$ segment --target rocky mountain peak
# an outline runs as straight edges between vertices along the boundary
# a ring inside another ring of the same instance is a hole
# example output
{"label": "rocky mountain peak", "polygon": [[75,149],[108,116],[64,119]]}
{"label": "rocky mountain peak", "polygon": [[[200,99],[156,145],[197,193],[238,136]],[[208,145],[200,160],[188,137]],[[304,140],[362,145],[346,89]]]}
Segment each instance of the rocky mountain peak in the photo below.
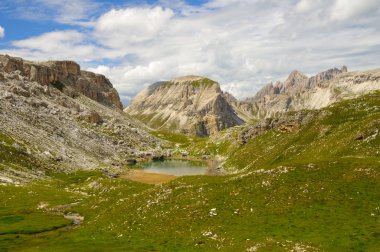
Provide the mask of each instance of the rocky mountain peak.
{"label": "rocky mountain peak", "polygon": [[281,91],[283,93],[292,93],[292,94],[303,91],[307,86],[308,82],[308,77],[299,71],[297,70],[293,70],[287,79],[284,83],[282,88]]}
{"label": "rocky mountain peak", "polygon": [[343,73],[346,73],[348,70],[346,66],[343,66],[341,69],[335,68],[330,69],[326,71],[320,73],[314,76],[309,79],[309,88],[313,88],[317,86],[318,84],[329,80],[334,78],[339,75]]}
{"label": "rocky mountain peak", "polygon": [[58,61],[34,62],[7,55],[0,55],[0,70],[15,78],[22,78],[32,82],[36,82],[39,84],[48,88],[52,85],[59,85],[64,92],[65,86],[73,96],[76,91],[98,102],[111,107],[122,109],[122,105],[118,93],[113,87],[111,83],[105,76],[81,70],[79,64],[72,61]]}
{"label": "rocky mountain peak", "polygon": [[284,82],[288,82],[296,80],[303,79],[304,79],[308,77],[301,72],[297,70],[293,70],[289,75],[286,81]]}
{"label": "rocky mountain peak", "polygon": [[218,83],[210,79],[198,76],[185,76],[168,81],[155,83],[139,93],[124,111],[136,117],[153,128],[157,129],[161,129],[193,135],[202,136],[207,136],[223,129],[243,123],[243,121],[237,116],[221,90]]}
{"label": "rocky mountain peak", "polygon": [[[356,95],[366,93],[375,90],[380,89],[379,82],[379,71],[357,73],[353,72],[348,73],[347,66],[339,68],[332,68],[317,74],[309,78],[298,71],[293,71],[284,83],[278,81],[274,84],[270,83],[264,86],[254,97],[245,99],[245,103],[238,104],[235,106],[247,115],[251,114],[251,118],[258,118],[278,116],[287,111],[291,110],[295,111],[305,109],[318,109],[329,105],[339,100],[353,97]],[[247,106],[247,101],[252,106]]]}

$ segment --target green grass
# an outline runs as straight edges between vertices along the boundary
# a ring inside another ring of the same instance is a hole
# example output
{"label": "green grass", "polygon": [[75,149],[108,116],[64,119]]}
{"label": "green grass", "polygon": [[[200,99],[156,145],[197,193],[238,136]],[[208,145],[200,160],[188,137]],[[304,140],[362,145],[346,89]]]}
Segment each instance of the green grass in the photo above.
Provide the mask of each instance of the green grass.
{"label": "green grass", "polygon": [[206,87],[210,87],[216,84],[216,82],[207,78],[203,78],[203,79],[195,81],[192,82],[192,85],[197,88]]}
{"label": "green grass", "polygon": [[[14,240],[14,250],[33,251],[211,251],[218,249],[229,251],[243,251],[258,244],[262,245],[262,251],[287,251],[294,247],[296,243],[327,251],[375,251],[380,246],[379,209],[380,196],[379,191],[379,175],[380,167],[371,167],[369,172],[360,172],[352,162],[342,163],[327,162],[318,164],[314,167],[301,166],[286,173],[279,173],[273,170],[271,174],[259,173],[246,174],[223,177],[194,176],[181,178],[166,185],[155,187],[118,179],[108,179],[90,176],[88,181],[73,179],[68,175],[62,188],[69,186],[74,191],[86,192],[89,196],[82,197],[79,204],[73,206],[68,210],[85,216],[85,222],[76,229],[52,232],[36,237],[24,236]],[[211,217],[209,211],[215,207],[217,215]],[[95,181],[97,186],[87,187]],[[370,169],[362,164],[361,169]],[[10,238],[15,236],[7,235],[9,245]]]}
{"label": "green grass", "polygon": [[[22,144],[17,142],[12,138],[7,135],[7,134],[0,132],[0,171],[4,169],[4,167],[10,167],[14,169],[18,169],[22,167],[33,170],[38,169],[44,169],[44,165],[39,161],[31,155],[27,153],[27,147]],[[15,143],[19,146],[16,148]]]}
{"label": "green grass", "polygon": [[188,147],[193,144],[200,143],[204,143],[207,139],[203,138],[174,133],[166,131],[152,131],[151,134],[159,138],[170,142],[174,147],[177,143],[181,148],[185,148]]}
{"label": "green grass", "polygon": [[134,115],[135,118],[148,125],[152,128],[155,129],[157,129],[161,127],[165,124],[166,120],[166,119],[159,117],[155,117],[158,115],[155,113],[150,114],[146,114],[140,113],[142,114],[138,114]]}
{"label": "green grass", "polygon": [[[206,78],[203,78],[198,80],[192,81],[191,80],[191,85],[195,87],[196,88],[203,88],[201,87],[207,88],[212,86],[218,83],[210,79]],[[169,81],[170,82],[167,82],[163,85],[169,87],[173,85],[177,85],[177,83]]]}
{"label": "green grass", "polygon": [[[67,174],[50,174],[51,179],[30,183],[24,186],[0,186],[0,228],[4,234],[0,235],[0,251],[224,251],[245,251],[255,248],[259,251],[290,251],[300,247],[308,251],[378,251],[380,247],[380,134],[369,137],[368,133],[379,127],[380,117],[380,101],[378,93],[354,100],[345,101],[315,113],[313,118],[299,130],[285,133],[273,129],[243,144],[238,141],[239,128],[228,130],[212,140],[194,138],[162,131],[157,131],[152,134],[194,152],[204,150],[227,156],[226,167],[239,173],[223,176],[195,176],[183,177],[161,186],[148,185],[121,179],[110,179],[95,171],[83,171]],[[26,223],[31,223],[33,232],[53,229],[61,225],[62,213],[75,212],[84,217],[84,222],[75,228],[54,230],[34,235],[27,234]],[[36,209],[41,202],[49,205],[44,209]],[[357,136],[364,132],[365,138],[357,141]]]}
{"label": "green grass", "polygon": [[0,235],[11,234],[34,234],[48,231],[52,230],[69,225],[71,221],[63,218],[62,216],[58,216],[50,214],[38,213],[21,213],[18,215],[12,215],[0,216]]}
{"label": "green grass", "polygon": [[380,105],[379,94],[368,95],[354,100],[344,101],[333,106],[322,110],[314,114],[312,120],[298,131],[285,133],[277,130],[271,130],[257,137],[246,144],[238,146],[229,152],[226,166],[232,169],[239,170],[244,168],[255,169],[284,165],[310,164],[317,161],[332,160],[343,160],[354,158],[365,161],[368,160],[373,163],[377,163],[379,159],[380,133],[373,139],[356,140],[357,136],[375,129],[380,130],[379,124],[380,120]]}

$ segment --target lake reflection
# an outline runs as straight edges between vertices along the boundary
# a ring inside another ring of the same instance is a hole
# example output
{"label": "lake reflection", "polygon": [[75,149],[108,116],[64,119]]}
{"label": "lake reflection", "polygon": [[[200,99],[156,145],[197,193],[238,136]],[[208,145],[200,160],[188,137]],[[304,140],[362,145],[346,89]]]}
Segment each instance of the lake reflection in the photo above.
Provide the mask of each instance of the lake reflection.
{"label": "lake reflection", "polygon": [[204,175],[208,169],[207,165],[203,162],[199,162],[184,160],[166,160],[164,161],[152,161],[140,164],[143,170],[148,173],[153,173],[173,175],[177,176],[196,175]]}

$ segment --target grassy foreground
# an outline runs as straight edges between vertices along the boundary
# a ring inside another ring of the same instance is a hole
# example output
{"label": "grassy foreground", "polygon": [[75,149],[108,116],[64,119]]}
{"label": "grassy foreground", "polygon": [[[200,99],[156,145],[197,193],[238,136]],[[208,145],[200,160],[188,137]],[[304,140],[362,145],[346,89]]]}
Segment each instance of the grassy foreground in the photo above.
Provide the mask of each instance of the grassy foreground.
{"label": "grassy foreground", "polygon": [[[211,176],[193,176],[180,178],[163,185],[156,186],[139,183],[120,178],[110,179],[97,172],[84,171],[68,174],[51,174],[49,179],[37,181],[21,186],[5,185],[0,187],[0,251],[224,251],[380,251],[380,134],[375,134],[380,126],[380,97],[378,93],[349,101],[344,101],[334,106],[315,113],[311,121],[297,131],[290,132],[268,131],[243,145],[233,140],[209,143],[205,140],[192,142],[174,135],[163,136],[174,142],[183,141],[183,146],[191,150],[202,149],[208,152],[226,155],[226,166],[236,174],[221,177]],[[62,215],[74,212],[85,218],[80,225],[73,225]]]}

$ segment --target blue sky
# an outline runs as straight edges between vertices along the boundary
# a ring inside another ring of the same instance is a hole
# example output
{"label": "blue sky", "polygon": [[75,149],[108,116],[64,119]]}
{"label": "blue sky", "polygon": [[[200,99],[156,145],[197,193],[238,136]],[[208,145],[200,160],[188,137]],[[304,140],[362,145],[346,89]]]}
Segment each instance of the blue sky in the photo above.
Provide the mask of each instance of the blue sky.
{"label": "blue sky", "polygon": [[[2,47],[6,47],[8,42],[24,39],[32,36],[36,36],[49,31],[69,29],[75,28],[77,26],[72,24],[52,21],[52,17],[59,14],[54,6],[48,7],[46,3],[55,1],[50,1],[48,0],[44,1],[10,0],[3,0],[0,4],[0,25],[7,30],[7,36],[2,39],[1,44]],[[102,14],[112,9],[140,6],[151,6],[160,5],[160,1],[154,0],[148,0],[144,1],[138,0],[116,0],[112,1],[83,1],[95,3],[95,8],[89,10],[87,18],[93,19],[98,17]],[[29,6],[31,5],[40,10],[39,14],[45,18],[35,17],[33,12],[22,15],[19,12],[23,12],[24,8],[33,11],[33,8]],[[184,2],[193,6],[200,6],[208,1],[205,0],[189,0]]]}
{"label": "blue sky", "polygon": [[8,54],[32,60],[74,60],[81,64],[82,68],[106,75],[118,90],[125,104],[144,87],[154,82],[191,74],[206,76],[220,82],[223,90],[230,92],[239,98],[251,96],[266,83],[278,80],[284,80],[291,70],[297,69],[307,74],[314,74],[325,69],[347,65],[350,70],[361,70],[379,67],[380,49],[380,5],[378,0],[207,0],[106,1],[86,0],[67,1],[57,0],[1,0],[0,5],[0,54]]}

